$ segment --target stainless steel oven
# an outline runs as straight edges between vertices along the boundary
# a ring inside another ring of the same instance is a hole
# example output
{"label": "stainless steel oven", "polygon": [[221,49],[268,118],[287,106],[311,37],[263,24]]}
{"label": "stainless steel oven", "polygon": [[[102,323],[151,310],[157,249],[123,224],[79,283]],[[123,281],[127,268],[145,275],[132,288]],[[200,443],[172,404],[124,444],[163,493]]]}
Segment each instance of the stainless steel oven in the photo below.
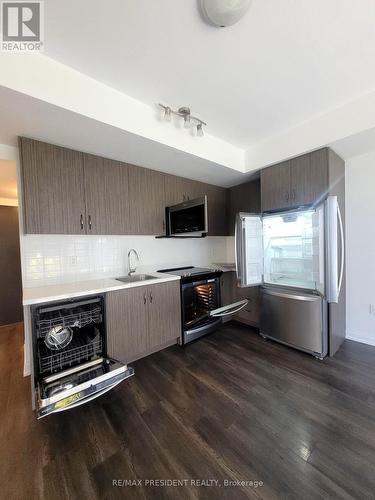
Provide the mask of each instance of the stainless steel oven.
{"label": "stainless steel oven", "polygon": [[198,268],[192,267],[165,270],[159,271],[181,276],[182,336],[181,343],[184,345],[203,336],[216,330],[222,323],[224,317],[231,316],[247,305],[248,301],[247,299],[227,305],[221,307],[221,295],[220,278],[223,271],[206,268]]}
{"label": "stainless steel oven", "polygon": [[110,390],[127,378],[134,374],[133,368],[106,356],[105,314],[104,299],[103,295],[36,306],[32,307],[34,380],[36,409],[38,418],[54,413],[71,409],[97,398]]}

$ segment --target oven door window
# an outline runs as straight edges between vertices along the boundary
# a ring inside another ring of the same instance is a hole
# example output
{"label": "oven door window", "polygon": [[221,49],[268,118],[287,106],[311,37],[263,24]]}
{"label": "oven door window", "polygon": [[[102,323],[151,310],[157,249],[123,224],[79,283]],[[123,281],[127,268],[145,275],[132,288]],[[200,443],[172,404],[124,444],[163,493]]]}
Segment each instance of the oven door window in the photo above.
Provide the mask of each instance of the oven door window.
{"label": "oven door window", "polygon": [[183,287],[183,305],[184,309],[183,313],[184,321],[184,328],[188,329],[200,323],[210,316],[210,311],[218,307],[218,284],[216,281],[211,283],[203,282],[204,283],[190,284]]}

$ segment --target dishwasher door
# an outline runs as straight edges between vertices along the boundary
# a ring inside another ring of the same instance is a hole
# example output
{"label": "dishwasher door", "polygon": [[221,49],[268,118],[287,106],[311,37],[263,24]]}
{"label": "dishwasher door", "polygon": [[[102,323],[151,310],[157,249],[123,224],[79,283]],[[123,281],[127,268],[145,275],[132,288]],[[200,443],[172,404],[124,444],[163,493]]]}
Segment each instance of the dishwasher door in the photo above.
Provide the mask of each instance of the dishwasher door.
{"label": "dishwasher door", "polygon": [[324,358],[327,354],[328,349],[327,326],[327,310],[326,301],[318,294],[300,292],[293,290],[289,290],[270,288],[265,287],[261,289],[261,301],[260,332],[262,336],[272,339],[287,345],[309,353],[320,358]]}
{"label": "dishwasher door", "polygon": [[50,414],[69,410],[93,400],[99,397],[115,387],[124,380],[134,375],[134,369],[128,366],[109,358],[101,358],[62,372],[45,377],[38,385],[37,410],[38,419],[44,417]]}

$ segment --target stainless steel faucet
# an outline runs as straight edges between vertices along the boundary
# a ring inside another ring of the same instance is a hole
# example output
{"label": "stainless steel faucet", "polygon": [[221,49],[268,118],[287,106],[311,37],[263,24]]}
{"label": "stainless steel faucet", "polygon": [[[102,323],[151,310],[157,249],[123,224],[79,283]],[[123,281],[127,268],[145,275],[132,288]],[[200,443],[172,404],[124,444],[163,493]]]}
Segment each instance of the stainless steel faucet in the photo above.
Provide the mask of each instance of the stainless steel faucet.
{"label": "stainless steel faucet", "polygon": [[132,267],[131,266],[131,254],[134,253],[137,262],[139,262],[139,256],[136,250],[132,248],[132,249],[129,250],[128,255],[128,276],[130,276],[136,272],[136,266]]}

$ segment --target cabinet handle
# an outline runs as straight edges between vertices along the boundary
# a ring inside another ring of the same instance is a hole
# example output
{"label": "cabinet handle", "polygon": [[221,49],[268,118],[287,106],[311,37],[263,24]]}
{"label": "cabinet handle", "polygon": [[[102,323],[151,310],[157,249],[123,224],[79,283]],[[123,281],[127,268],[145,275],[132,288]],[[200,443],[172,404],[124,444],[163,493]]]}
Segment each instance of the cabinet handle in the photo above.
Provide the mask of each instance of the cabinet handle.
{"label": "cabinet handle", "polygon": [[88,218],[89,222],[89,230],[93,229],[92,228],[92,221],[91,216],[90,214]]}
{"label": "cabinet handle", "polygon": [[81,214],[80,217],[80,225],[82,231],[84,229],[84,225],[83,214]]}
{"label": "cabinet handle", "polygon": [[287,192],[285,198],[286,196],[286,200],[288,203],[289,199],[289,192]]}
{"label": "cabinet handle", "polygon": [[296,193],[294,188],[293,190],[293,198],[294,202],[296,198]]}
{"label": "cabinet handle", "polygon": [[154,302],[153,301],[153,296],[151,292],[150,293],[150,303]]}
{"label": "cabinet handle", "polygon": [[147,296],[145,291],[143,301],[145,305],[147,302]]}

